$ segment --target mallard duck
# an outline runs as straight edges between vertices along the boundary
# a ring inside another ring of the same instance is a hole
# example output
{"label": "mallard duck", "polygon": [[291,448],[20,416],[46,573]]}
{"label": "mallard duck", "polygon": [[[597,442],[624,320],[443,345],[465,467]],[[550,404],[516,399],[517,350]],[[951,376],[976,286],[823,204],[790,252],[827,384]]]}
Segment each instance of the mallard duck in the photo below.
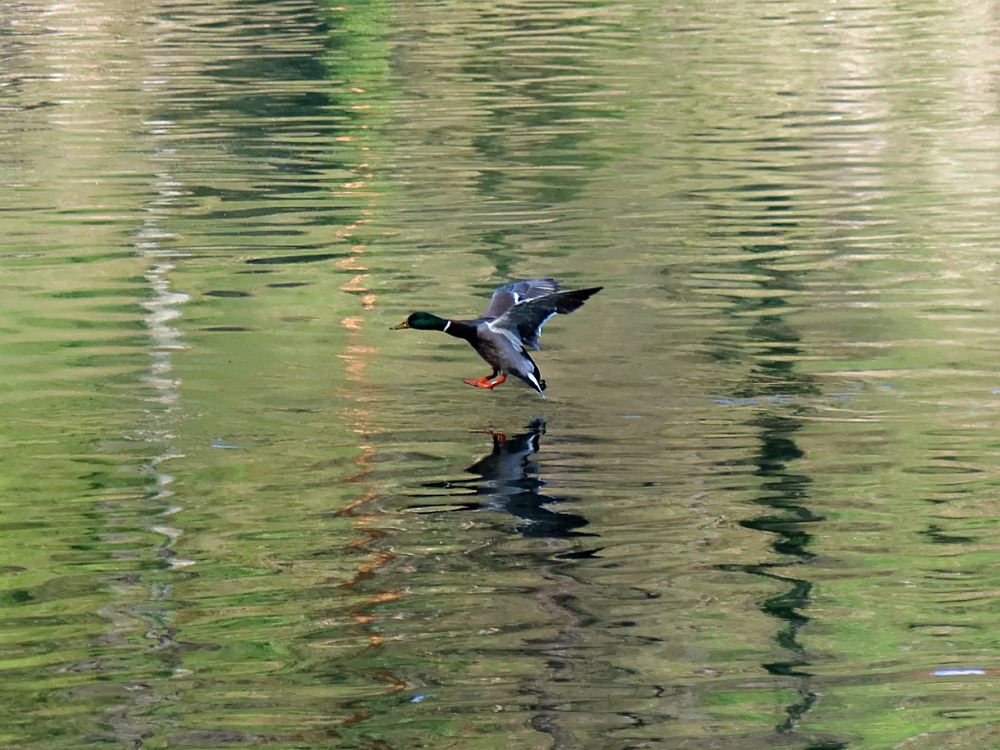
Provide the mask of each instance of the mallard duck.
{"label": "mallard duck", "polygon": [[543,396],[546,385],[536,364],[528,354],[527,348],[538,350],[542,326],[554,315],[570,313],[581,307],[588,298],[604,287],[598,287],[560,292],[558,283],[550,277],[516,282],[497,288],[483,316],[472,320],[449,320],[427,312],[413,312],[406,320],[391,329],[396,330],[402,329],[435,330],[466,340],[493,369],[491,374],[477,380],[463,380],[475,388],[492,389],[506,381],[508,373],[517,376]]}

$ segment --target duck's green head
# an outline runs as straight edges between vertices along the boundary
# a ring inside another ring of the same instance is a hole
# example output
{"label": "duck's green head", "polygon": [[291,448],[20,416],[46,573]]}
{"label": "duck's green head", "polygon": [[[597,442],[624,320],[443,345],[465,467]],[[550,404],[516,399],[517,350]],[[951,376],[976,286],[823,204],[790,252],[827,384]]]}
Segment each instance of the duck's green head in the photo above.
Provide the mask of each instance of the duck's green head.
{"label": "duck's green head", "polygon": [[403,322],[390,328],[395,330],[411,328],[421,330],[437,330],[442,331],[446,328],[448,321],[430,313],[424,312],[414,312]]}

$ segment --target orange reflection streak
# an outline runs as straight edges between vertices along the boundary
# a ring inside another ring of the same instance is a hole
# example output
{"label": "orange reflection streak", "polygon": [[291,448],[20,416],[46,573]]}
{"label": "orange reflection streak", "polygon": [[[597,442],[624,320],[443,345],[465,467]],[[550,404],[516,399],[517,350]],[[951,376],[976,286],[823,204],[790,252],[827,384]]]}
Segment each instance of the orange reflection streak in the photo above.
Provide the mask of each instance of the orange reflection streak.
{"label": "orange reflection streak", "polygon": [[[345,481],[365,487],[373,470],[371,465],[377,450],[365,437],[371,433],[374,420],[373,407],[376,397],[368,377],[369,366],[380,350],[365,340],[365,321],[377,304],[379,296],[370,289],[370,269],[363,261],[369,247],[355,240],[348,255],[336,263],[336,268],[348,278],[340,286],[340,291],[358,300],[361,308],[357,313],[345,316],[338,322],[347,339],[340,358],[345,364],[346,387],[338,389],[339,401],[348,405],[343,411],[344,422],[359,438],[359,453],[355,459],[356,469]],[[374,489],[364,488],[358,498],[338,511],[339,516],[352,518],[358,537],[348,545],[350,551],[364,554],[365,558],[351,578],[340,584],[340,588],[356,588],[361,582],[373,580],[378,571],[389,565],[397,557],[393,551],[376,546],[387,534],[377,526],[378,517],[365,510],[378,496]],[[356,179],[342,183],[333,189],[333,195],[368,198],[361,217],[337,231],[339,241],[352,239],[364,225],[370,223],[380,196],[370,185],[376,174],[369,147],[358,144],[356,136],[346,135],[336,138],[339,143],[352,143],[360,157],[354,171]],[[370,631],[376,622],[378,607],[400,599],[406,594],[401,591],[381,591],[369,595],[349,609],[355,629],[367,635],[369,650],[381,649],[385,643],[384,635]],[[407,686],[403,680],[385,670],[373,673],[373,678],[390,685],[389,690],[393,693],[405,690]],[[372,718],[371,710],[361,709],[343,721],[345,727]],[[363,87],[355,86],[349,91],[357,96],[365,93]],[[357,111],[368,111],[371,105],[364,104],[353,107]]]}
{"label": "orange reflection streak", "polygon": [[341,724],[344,726],[349,726],[360,722],[366,720],[371,717],[371,713],[366,709],[362,709],[346,719],[342,720]]}
{"label": "orange reflection streak", "polygon": [[400,680],[392,674],[386,671],[376,672],[374,676],[392,684],[391,692],[399,692],[406,689],[407,685],[404,681]]}
{"label": "orange reflection streak", "polygon": [[[356,256],[349,256],[338,261],[337,261],[336,265],[338,269],[346,271],[368,271],[367,267],[360,265]],[[363,246],[355,246],[350,249],[354,252],[359,252],[359,248],[363,248]]]}

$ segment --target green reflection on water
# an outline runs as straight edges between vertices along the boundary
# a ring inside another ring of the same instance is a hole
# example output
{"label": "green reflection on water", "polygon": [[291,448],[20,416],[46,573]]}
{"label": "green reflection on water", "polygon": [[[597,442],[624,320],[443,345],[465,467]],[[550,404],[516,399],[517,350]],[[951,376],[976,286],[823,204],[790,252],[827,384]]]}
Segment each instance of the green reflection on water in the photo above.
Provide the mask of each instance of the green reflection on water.
{"label": "green reflection on water", "polygon": [[[0,213],[0,391],[3,395],[0,624],[6,685],[0,744],[13,747],[414,747],[988,747],[995,677],[990,603],[995,589],[997,297],[991,257],[996,224],[995,22],[983,8],[834,8],[814,3],[700,7],[644,4],[321,4],[290,0],[233,7],[209,2],[133,8],[114,3],[12,8],[0,121],[6,209]],[[514,384],[488,395],[459,387],[479,366],[466,348],[390,337],[384,329],[412,308],[475,315],[500,280],[541,275],[607,286],[599,306],[550,325],[541,357],[552,395],[543,404]],[[986,673],[941,677],[934,670],[966,666]]]}

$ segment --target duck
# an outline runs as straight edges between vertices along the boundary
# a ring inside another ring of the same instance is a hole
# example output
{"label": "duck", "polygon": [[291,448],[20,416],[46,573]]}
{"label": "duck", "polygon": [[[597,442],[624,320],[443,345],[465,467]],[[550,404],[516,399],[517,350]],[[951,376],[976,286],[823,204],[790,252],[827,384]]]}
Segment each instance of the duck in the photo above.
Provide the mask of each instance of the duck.
{"label": "duck", "polygon": [[403,322],[391,327],[391,330],[411,329],[440,331],[467,341],[493,369],[489,375],[478,379],[467,379],[462,382],[476,388],[491,390],[505,382],[509,374],[517,377],[543,397],[547,386],[537,365],[526,350],[540,350],[539,340],[544,324],[556,314],[568,314],[578,309],[593,295],[602,290],[601,286],[561,292],[559,283],[552,277],[511,282],[496,289],[487,308],[480,318],[465,320],[447,319],[431,313],[420,311],[411,313]]}

